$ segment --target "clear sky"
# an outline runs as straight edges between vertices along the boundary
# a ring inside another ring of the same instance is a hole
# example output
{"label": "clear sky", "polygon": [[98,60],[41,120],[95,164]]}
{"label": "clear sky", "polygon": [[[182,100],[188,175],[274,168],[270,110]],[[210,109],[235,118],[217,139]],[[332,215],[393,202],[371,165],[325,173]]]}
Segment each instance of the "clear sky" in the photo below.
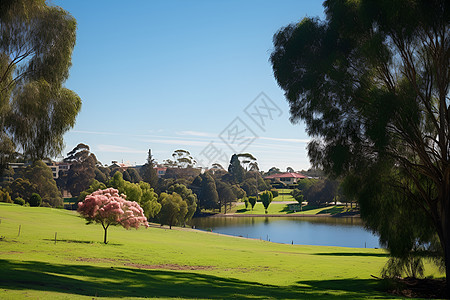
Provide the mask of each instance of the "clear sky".
{"label": "clear sky", "polygon": [[204,165],[219,161],[226,168],[233,152],[250,152],[257,158],[261,170],[267,171],[272,165],[284,170],[289,166],[297,170],[310,168],[305,147],[309,139],[302,124],[290,124],[288,105],[273,76],[269,57],[273,47],[272,40],[273,34],[282,27],[306,17],[323,17],[322,2],[305,0],[239,1],[212,0],[208,1],[178,1],[52,0],[50,4],[61,6],[76,18],[78,24],[77,41],[73,54],[70,75],[66,85],[81,97],[83,105],[74,128],[65,135],[66,148],[64,155],[79,143],[86,143],[102,163],[109,165],[114,160],[143,165],[149,148],[158,162],[168,159],[176,148],[187,150]]}

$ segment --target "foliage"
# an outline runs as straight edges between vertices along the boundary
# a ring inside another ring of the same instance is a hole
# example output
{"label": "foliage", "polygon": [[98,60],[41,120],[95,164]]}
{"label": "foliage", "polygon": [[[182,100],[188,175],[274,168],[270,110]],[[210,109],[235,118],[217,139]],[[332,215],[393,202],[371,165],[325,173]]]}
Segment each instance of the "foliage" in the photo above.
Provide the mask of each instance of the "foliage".
{"label": "foliage", "polygon": [[174,168],[174,167],[183,168],[192,168],[196,165],[196,161],[191,155],[189,151],[181,149],[178,149],[173,152],[172,156],[174,160],[172,160],[168,159],[164,161],[164,165],[167,167]]}
{"label": "foliage", "polygon": [[244,196],[246,197],[242,198],[244,202],[245,208],[247,210],[250,204],[248,197]]}
{"label": "foliage", "polygon": [[152,188],[156,189],[158,184],[158,177],[157,172],[155,168],[155,161],[152,156],[151,151],[151,149],[149,149],[146,163],[141,167],[140,172],[141,177],[143,181],[149,183]]}
{"label": "foliage", "polygon": [[[214,209],[218,207],[219,203],[219,197],[217,191],[215,181],[209,173],[210,172],[206,172],[198,176],[201,177],[201,185],[199,191],[197,192],[198,202],[200,208],[209,209]],[[197,181],[200,182],[200,180]]]}
{"label": "foliage", "polygon": [[42,199],[40,195],[36,193],[33,193],[30,198],[28,202],[29,203],[31,207],[37,207],[41,206],[42,202]]}
{"label": "foliage", "polygon": [[[295,190],[292,190],[291,194],[294,198],[297,201],[301,204],[305,199],[303,193],[302,195],[302,191],[298,189],[293,189]],[[304,190],[305,192],[308,190]]]}
{"label": "foliage", "polygon": [[73,150],[69,152],[64,160],[64,161],[72,164],[68,172],[66,179],[66,186],[70,193],[75,197],[79,195],[83,191],[87,189],[92,179],[96,177],[95,169],[98,162],[94,154],[90,152],[90,149],[88,145],[80,143]]}
{"label": "foliage", "polygon": [[42,198],[43,205],[47,205],[51,207],[61,207],[63,203],[61,194],[57,187],[55,180],[53,179],[53,175],[50,168],[42,161],[38,160],[31,165],[26,168],[24,172],[24,178],[30,180],[28,181],[36,186],[36,191]]}
{"label": "foliage", "polygon": [[100,182],[95,179],[94,178],[91,182],[90,186],[87,189],[80,193],[77,200],[80,202],[84,201],[87,195],[91,194],[96,191],[99,190],[103,190],[107,188],[107,187],[104,183]]}
{"label": "foliage", "polygon": [[240,159],[239,161],[239,156],[235,154],[233,154],[231,158],[229,168],[228,166],[228,171],[231,178],[231,182],[234,183],[238,183],[238,184],[242,183],[244,179],[245,171],[241,164]]}
{"label": "foliage", "polygon": [[[143,180],[139,173],[135,168],[131,168],[131,167],[126,170],[130,177],[130,179],[129,181],[133,183],[138,183]],[[157,186],[155,185],[151,187],[155,188]]]}
{"label": "foliage", "polygon": [[9,187],[11,191],[11,195],[14,199],[19,197],[24,199],[26,200],[30,199],[32,193],[36,192],[38,191],[37,186],[36,184],[32,183],[27,179],[26,179],[19,177],[13,181]]}
{"label": "foliage", "polygon": [[76,37],[76,21],[70,14],[58,7],[46,5],[45,1],[21,0],[3,0],[0,5],[0,35],[2,36],[0,46],[0,113],[1,117],[0,130],[0,147],[2,160],[8,160],[11,156],[15,147],[12,140],[22,149],[25,155],[33,160],[37,160],[58,155],[64,147],[63,138],[64,133],[74,126],[76,117],[81,107],[81,99],[72,91],[63,87],[63,83],[68,78],[72,52]]}
{"label": "foliage", "polygon": [[196,194],[192,193],[192,190],[188,189],[185,185],[181,184],[175,183],[168,188],[168,193],[171,194],[175,193],[177,194],[186,202],[187,206],[187,213],[186,213],[184,222],[187,222],[191,220],[193,216],[197,209],[197,202],[198,202]]}
{"label": "foliage", "polygon": [[148,227],[148,223],[143,211],[137,202],[125,200],[125,195],[119,195],[118,190],[111,188],[99,190],[87,196],[84,201],[78,204],[78,213],[88,221],[88,224],[95,222],[101,224],[104,230],[104,243],[107,244],[107,230],[110,225],[120,225],[127,229],[131,227],[138,228],[142,225]]}
{"label": "foliage", "polygon": [[[444,0],[428,1],[423,0],[379,1],[329,1],[325,2],[326,21],[306,17],[300,23],[283,27],[274,37],[275,48],[271,56],[275,76],[291,106],[291,119],[294,123],[302,119],[306,124],[308,133],[316,138],[308,145],[308,153],[313,165],[334,176],[354,176],[360,183],[356,196],[360,203],[362,217],[371,220],[369,227],[378,232],[387,223],[398,224],[404,215],[415,214],[409,210],[420,210],[430,226],[426,231],[433,231],[438,235],[445,259],[447,278],[450,278],[450,232],[449,228],[450,200],[450,127],[448,94],[449,86],[449,2]],[[427,243],[420,235],[423,230],[418,223],[409,222],[410,227],[400,230],[396,227],[386,236],[390,251],[397,253],[403,251],[401,257],[407,257],[415,244],[406,239],[408,247],[404,247],[403,237],[410,236],[422,243]],[[375,217],[377,210],[374,202],[383,207],[389,206],[393,199],[404,199],[391,208],[392,213]],[[379,188],[386,184],[390,190],[381,192]]]}
{"label": "foliage", "polygon": [[234,194],[237,199],[242,199],[246,196],[246,192],[238,185],[237,184],[235,185],[231,185],[231,188]]}
{"label": "foliage", "polygon": [[13,200],[14,202],[14,204],[21,205],[21,206],[25,205],[26,201],[22,198],[18,197]]}
{"label": "foliage", "polygon": [[231,210],[231,206],[232,202],[236,201],[236,197],[231,187],[231,185],[225,182],[219,180],[217,181],[216,182],[216,186],[219,199],[219,203],[220,210],[223,206],[226,214],[227,206],[228,205],[229,205]]}
{"label": "foliage", "polygon": [[161,193],[157,201],[161,204],[161,209],[158,215],[158,219],[160,220],[161,225],[169,225],[170,227],[181,224],[184,224],[185,218],[188,211],[188,206],[186,202],[177,193],[173,192],[172,194]]}
{"label": "foliage", "polygon": [[257,197],[255,196],[249,196],[248,199],[249,204],[250,203],[251,207],[252,211],[257,201]]}
{"label": "foliage", "polygon": [[241,183],[240,187],[246,192],[246,195],[250,195],[254,196],[257,195],[257,188],[256,183],[257,183],[256,179],[251,177],[251,178],[246,179],[245,181]]}
{"label": "foliage", "polygon": [[267,215],[267,211],[269,206],[273,199],[273,195],[271,191],[267,191],[267,190],[260,194],[260,198],[263,205],[265,209],[265,212]]}
{"label": "foliage", "polygon": [[275,198],[279,196],[279,194],[278,190],[274,189],[272,189],[271,192],[273,196],[273,198]]}
{"label": "foliage", "polygon": [[13,203],[13,202],[9,193],[9,192],[3,189],[0,189],[0,202],[9,203]]}

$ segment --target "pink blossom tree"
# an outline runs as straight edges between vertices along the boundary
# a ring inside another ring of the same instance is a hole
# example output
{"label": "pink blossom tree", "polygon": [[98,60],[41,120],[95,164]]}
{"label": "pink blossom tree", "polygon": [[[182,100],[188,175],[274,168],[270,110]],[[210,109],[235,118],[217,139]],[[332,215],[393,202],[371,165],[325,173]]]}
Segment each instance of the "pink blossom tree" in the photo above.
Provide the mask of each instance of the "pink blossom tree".
{"label": "pink blossom tree", "polygon": [[108,188],[103,190],[99,190],[87,196],[84,201],[78,204],[78,211],[88,222],[88,224],[95,223],[100,223],[104,230],[104,243],[107,244],[107,230],[110,225],[120,225],[127,229],[131,227],[138,228],[142,225],[148,227],[149,225],[142,209],[137,202],[131,201],[127,201],[124,194],[119,195],[118,190],[113,188]]}

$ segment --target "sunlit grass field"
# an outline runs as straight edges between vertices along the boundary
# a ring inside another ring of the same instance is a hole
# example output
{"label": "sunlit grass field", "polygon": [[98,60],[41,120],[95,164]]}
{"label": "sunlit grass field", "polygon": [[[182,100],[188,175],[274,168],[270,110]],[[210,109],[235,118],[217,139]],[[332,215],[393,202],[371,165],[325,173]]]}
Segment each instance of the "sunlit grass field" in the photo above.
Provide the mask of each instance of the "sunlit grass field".
{"label": "sunlit grass field", "polygon": [[[100,225],[87,225],[75,212],[46,208],[32,208],[0,203],[0,299],[85,299],[124,298],[129,299],[152,298],[213,299],[233,298],[246,299],[300,299],[338,299],[393,298],[384,292],[384,283],[371,277],[371,273],[376,276],[388,258],[382,249],[364,249],[274,244],[269,242],[232,237],[186,229],[169,230],[158,226],[128,231],[120,227],[113,227],[108,230],[109,244],[103,244],[103,230]],[[433,267],[427,266],[426,275],[440,276]]]}

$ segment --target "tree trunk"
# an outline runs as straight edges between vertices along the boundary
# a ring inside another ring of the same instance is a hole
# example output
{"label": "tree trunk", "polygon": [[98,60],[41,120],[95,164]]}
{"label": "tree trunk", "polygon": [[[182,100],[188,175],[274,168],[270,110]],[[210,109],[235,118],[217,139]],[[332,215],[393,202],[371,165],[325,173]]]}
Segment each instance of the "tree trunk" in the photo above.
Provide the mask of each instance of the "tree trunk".
{"label": "tree trunk", "polygon": [[103,223],[102,225],[104,229],[104,244],[107,244],[107,230],[109,226],[110,225],[105,226]]}

